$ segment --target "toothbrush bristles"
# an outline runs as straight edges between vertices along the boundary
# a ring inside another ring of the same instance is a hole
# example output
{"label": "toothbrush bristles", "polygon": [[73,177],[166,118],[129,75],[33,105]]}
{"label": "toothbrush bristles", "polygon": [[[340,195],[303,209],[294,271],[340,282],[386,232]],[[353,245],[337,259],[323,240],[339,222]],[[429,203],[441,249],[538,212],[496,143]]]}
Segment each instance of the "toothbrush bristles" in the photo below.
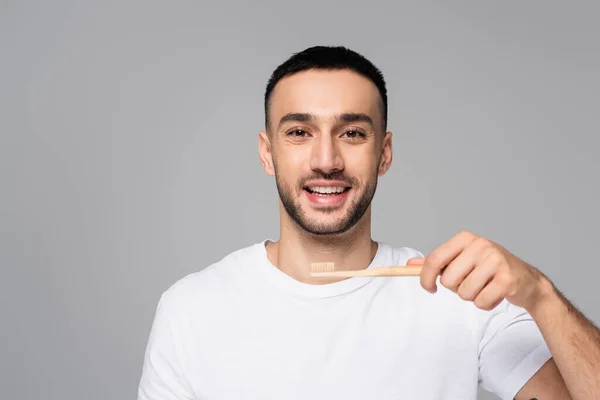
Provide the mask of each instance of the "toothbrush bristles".
{"label": "toothbrush bristles", "polygon": [[311,272],[317,273],[322,272],[334,272],[335,270],[335,263],[333,262],[318,262],[316,263],[311,263]]}

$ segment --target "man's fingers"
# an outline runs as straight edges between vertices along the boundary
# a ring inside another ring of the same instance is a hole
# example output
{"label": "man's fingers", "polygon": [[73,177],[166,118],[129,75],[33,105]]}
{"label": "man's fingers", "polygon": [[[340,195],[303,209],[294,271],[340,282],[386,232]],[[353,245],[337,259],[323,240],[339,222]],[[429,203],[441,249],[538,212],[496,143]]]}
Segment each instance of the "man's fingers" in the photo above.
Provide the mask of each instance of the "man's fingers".
{"label": "man's fingers", "polygon": [[506,286],[494,279],[488,284],[487,284],[474,300],[475,306],[479,308],[487,311],[491,310],[500,304],[505,297]]}
{"label": "man's fingers", "polygon": [[440,282],[443,286],[454,292],[457,292],[458,287],[469,274],[476,267],[476,256],[478,255],[473,252],[472,247],[469,247],[458,255],[441,273]]}
{"label": "man's fingers", "polygon": [[459,285],[456,292],[461,299],[468,301],[473,301],[488,283],[492,280],[498,268],[497,258],[492,253],[488,253],[488,256],[473,270],[469,274]]}
{"label": "man's fingers", "polygon": [[420,282],[423,288],[433,294],[437,289],[436,284],[436,279],[440,272],[444,268],[466,248],[478,238],[476,235],[467,231],[463,231],[452,238],[448,241],[437,248],[425,258],[424,266],[420,276]]}

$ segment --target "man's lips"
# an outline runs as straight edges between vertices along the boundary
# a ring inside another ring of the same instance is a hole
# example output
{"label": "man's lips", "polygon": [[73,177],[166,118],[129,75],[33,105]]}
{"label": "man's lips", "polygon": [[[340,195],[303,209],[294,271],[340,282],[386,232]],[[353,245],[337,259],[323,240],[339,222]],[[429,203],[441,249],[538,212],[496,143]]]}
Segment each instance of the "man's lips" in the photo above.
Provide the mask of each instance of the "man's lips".
{"label": "man's lips", "polygon": [[304,189],[309,191],[318,193],[327,194],[337,192],[341,192],[351,187],[351,185],[343,181],[312,181],[304,185]]}
{"label": "man's lips", "polygon": [[351,190],[351,186],[345,182],[341,181],[314,181],[304,186],[304,192],[310,202],[316,205],[321,205],[332,206],[341,204],[348,196],[349,191]]}

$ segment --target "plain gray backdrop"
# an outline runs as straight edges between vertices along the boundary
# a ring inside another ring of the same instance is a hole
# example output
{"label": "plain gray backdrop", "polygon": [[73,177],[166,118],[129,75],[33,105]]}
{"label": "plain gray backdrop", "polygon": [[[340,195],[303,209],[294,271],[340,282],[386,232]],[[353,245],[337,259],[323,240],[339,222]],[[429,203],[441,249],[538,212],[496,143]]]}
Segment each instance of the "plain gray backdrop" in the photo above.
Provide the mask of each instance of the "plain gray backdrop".
{"label": "plain gray backdrop", "polygon": [[[295,2],[273,1],[236,2],[164,1],[160,2],[0,1],[0,297],[0,398],[5,399],[135,399],[146,344],[159,295],[177,280],[216,261],[237,249],[278,234],[278,198],[274,181],[263,172],[257,153],[257,134],[263,127],[263,92],[273,68],[295,52],[316,44],[343,44],[365,55],[383,70],[388,83],[390,108],[389,127],[394,133],[394,161],[390,173],[381,179],[374,202],[373,238],[399,246],[410,246],[427,253],[464,228],[490,238],[542,270],[592,321],[600,322],[600,296],[598,292],[599,195],[600,35],[598,2],[502,1],[309,1]],[[482,392],[481,399],[496,398]]]}

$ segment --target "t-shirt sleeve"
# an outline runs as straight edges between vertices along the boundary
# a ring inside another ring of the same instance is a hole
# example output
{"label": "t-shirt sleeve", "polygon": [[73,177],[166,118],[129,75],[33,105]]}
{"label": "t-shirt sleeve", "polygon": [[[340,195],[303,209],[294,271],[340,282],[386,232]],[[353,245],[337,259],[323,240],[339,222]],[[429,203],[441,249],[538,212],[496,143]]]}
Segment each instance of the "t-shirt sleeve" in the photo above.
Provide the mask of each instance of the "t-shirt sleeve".
{"label": "t-shirt sleeve", "polygon": [[177,339],[177,331],[173,323],[174,311],[168,304],[163,294],[158,304],[145,353],[141,378],[138,389],[138,400],[157,400],[161,399],[180,400],[191,400],[195,398],[183,372]]}
{"label": "t-shirt sleeve", "polygon": [[550,352],[537,325],[530,315],[522,308],[515,306],[505,300],[493,310],[486,313],[481,327],[479,349],[479,386],[497,395],[503,399],[512,400],[517,393],[534,374],[552,357]]}

